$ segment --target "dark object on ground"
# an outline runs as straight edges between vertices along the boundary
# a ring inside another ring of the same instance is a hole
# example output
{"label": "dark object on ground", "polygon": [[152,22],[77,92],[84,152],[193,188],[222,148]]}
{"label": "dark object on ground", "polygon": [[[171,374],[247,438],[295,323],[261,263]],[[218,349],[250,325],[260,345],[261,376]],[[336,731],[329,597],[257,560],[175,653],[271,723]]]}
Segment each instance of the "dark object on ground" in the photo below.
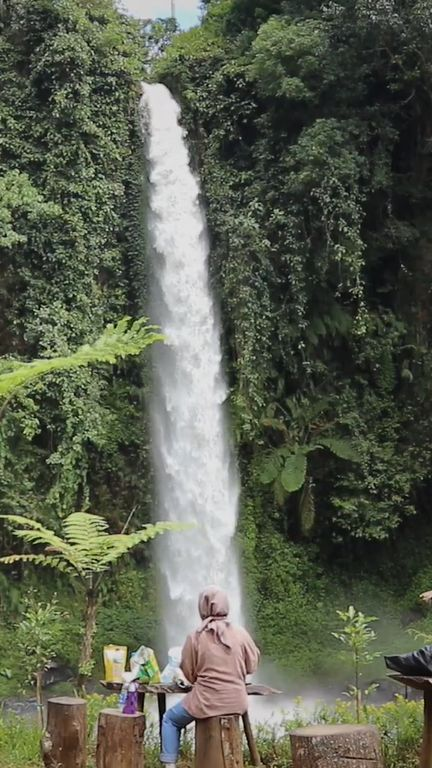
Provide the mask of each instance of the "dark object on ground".
{"label": "dark object on ground", "polygon": [[290,734],[293,762],[293,768],[337,768],[362,768],[366,765],[370,768],[383,768],[379,733],[375,727],[361,725],[317,725],[295,730]]}
{"label": "dark object on ground", "polygon": [[387,668],[393,671],[406,676],[432,677],[432,645],[428,645],[416,651],[402,655],[386,656],[384,657]]}
{"label": "dark object on ground", "polygon": [[48,667],[44,673],[43,678],[43,686],[46,687],[73,680],[74,676],[73,670],[66,666],[53,662]]}

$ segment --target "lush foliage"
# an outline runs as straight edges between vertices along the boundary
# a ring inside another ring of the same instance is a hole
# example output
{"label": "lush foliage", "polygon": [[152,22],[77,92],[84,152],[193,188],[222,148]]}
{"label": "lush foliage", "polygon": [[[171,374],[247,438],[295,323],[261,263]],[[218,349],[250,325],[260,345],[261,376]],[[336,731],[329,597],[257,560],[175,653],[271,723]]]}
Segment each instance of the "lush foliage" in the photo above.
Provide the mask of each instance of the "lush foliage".
{"label": "lush foliage", "polygon": [[[0,514],[22,516],[58,536],[70,513],[90,509],[119,532],[133,511],[131,531],[148,523],[151,492],[147,427],[143,406],[147,377],[141,359],[58,370],[58,360],[80,361],[101,337],[110,345],[103,328],[134,333],[134,326],[115,327],[119,317],[144,315],[147,279],[145,218],[141,207],[146,176],[136,118],[140,77],[151,67],[179,96],[194,158],[203,181],[212,245],[212,281],[221,300],[232,421],[239,455],[243,489],[239,538],[244,560],[249,607],[263,651],[289,669],[322,678],[339,673],[333,611],[352,602],[381,619],[376,650],[403,650],[413,642],[400,627],[420,618],[418,631],[428,636],[431,622],[416,604],[417,594],[431,587],[429,508],[432,448],[430,245],[432,239],[430,140],[431,120],[432,18],[425,0],[342,0],[322,3],[317,0],[206,0],[203,24],[182,35],[172,21],[140,25],[120,15],[113,0],[3,0],[0,4],[0,384],[56,366],[19,389],[3,411],[0,427]],[[155,589],[148,557],[139,548],[120,572],[110,575],[101,588],[95,657],[105,641],[154,644],[156,634]],[[0,577],[0,643],[6,667],[20,674],[11,639],[27,587],[36,583],[35,573],[22,562]],[[61,605],[71,607],[58,657],[77,669],[81,622],[80,603],[61,574],[52,574]],[[0,533],[0,554],[12,553],[15,540],[5,525]],[[48,583],[39,576],[37,586],[48,601]]]}
{"label": "lush foliage", "polygon": [[[143,320],[133,323],[121,317],[144,315],[144,286],[143,257],[145,245],[142,223],[143,168],[137,118],[139,83],[147,57],[142,26],[120,14],[113,0],[6,0],[0,3],[0,125],[0,378],[2,418],[0,426],[0,513],[22,516],[59,536],[64,518],[77,511],[91,509],[109,523],[110,530],[121,531],[128,520],[132,538],[149,520],[148,506],[151,478],[147,460],[148,442],[142,403],[144,395],[143,359],[122,359],[137,354],[159,336]],[[23,595],[30,585],[38,588],[47,601],[54,586],[70,612],[58,650],[59,659],[78,668],[82,601],[68,587],[63,575],[50,574],[50,584],[19,563],[1,575],[1,616],[0,647],[13,679],[0,678],[0,685],[15,691],[24,676],[11,639],[23,608]],[[142,641],[141,598],[130,588],[136,602],[127,615],[119,609],[115,625],[120,635],[119,622],[128,627],[130,642]],[[8,526],[1,525],[0,553],[29,554],[25,541],[17,548]],[[106,595],[102,584],[100,615],[106,636],[112,637],[105,615]],[[138,549],[134,557],[148,568],[148,557]],[[8,389],[29,381],[9,398]],[[131,630],[131,613],[137,616],[136,629]],[[103,641],[96,633],[97,650]],[[118,583],[110,577],[106,586]]]}
{"label": "lush foliage", "polygon": [[[24,363],[34,359],[65,358],[101,336],[108,323],[116,323],[120,317],[142,315],[142,299],[138,281],[141,273],[142,244],[139,224],[142,173],[136,108],[138,83],[144,59],[140,26],[120,15],[111,0],[18,0],[1,4],[0,74],[3,83],[0,97],[0,355]],[[128,517],[131,507],[139,507],[136,519],[146,522],[146,437],[141,414],[141,368],[136,363],[122,362],[118,355],[111,355],[108,347],[122,342],[138,342],[140,327],[125,327],[104,334],[102,343],[110,358],[119,357],[119,363],[113,371],[96,365],[58,371],[34,382],[30,398],[27,388],[15,396],[0,426],[0,512],[32,515],[54,526],[58,519],[90,503],[94,511],[110,515],[118,525]],[[110,504],[111,489],[116,489],[116,505]]]}
{"label": "lush foliage", "polygon": [[69,355],[62,357],[45,358],[28,362],[21,362],[11,359],[0,360],[0,398],[12,397],[15,392],[28,383],[50,372],[84,367],[97,363],[109,363],[113,364],[125,357],[139,354],[148,346],[158,341],[162,341],[163,337],[147,326],[145,319],[130,323],[128,318],[124,318],[114,326],[108,326],[102,335],[92,344],[85,344]]}
{"label": "lush foliage", "polygon": [[[348,0],[321,3],[316,0],[207,0],[202,26],[176,37],[155,66],[155,75],[172,87],[182,101],[184,122],[201,172],[212,239],[212,273],[222,299],[225,341],[230,370],[232,419],[240,452],[246,514],[241,533],[248,564],[260,637],[266,648],[279,659],[292,655],[290,635],[291,603],[296,602],[294,634],[301,619],[310,632],[317,613],[326,622],[325,604],[332,602],[326,578],[317,586],[314,579],[342,572],[348,595],[357,582],[374,581],[378,562],[385,569],[397,605],[421,565],[422,533],[428,529],[431,476],[431,321],[429,300],[431,224],[430,120],[432,55],[432,21],[429,6],[423,2]],[[310,610],[299,599],[305,592]]]}
{"label": "lush foliage", "polygon": [[31,563],[38,566],[51,568],[65,575],[70,579],[80,581],[85,593],[85,615],[79,667],[80,677],[78,685],[82,686],[85,678],[89,676],[94,666],[93,651],[93,641],[96,630],[98,601],[103,578],[108,569],[114,565],[134,548],[169,530],[179,529],[177,524],[161,522],[146,526],[140,530],[132,533],[109,533],[107,520],[98,516],[82,512],[70,514],[63,522],[62,535],[57,534],[37,521],[23,517],[10,515],[3,518],[12,526],[13,535],[33,547],[43,547],[43,550],[33,554],[15,554],[0,558],[0,563],[13,566],[19,563]]}
{"label": "lush foliage", "polygon": [[8,566],[23,562],[29,562],[39,566],[51,567],[71,577],[78,577],[86,587],[88,583],[94,589],[101,575],[134,547],[153,538],[159,534],[177,528],[176,524],[161,522],[147,526],[136,532],[127,534],[123,532],[116,534],[108,533],[108,525],[105,519],[88,513],[78,512],[70,515],[63,522],[63,536],[58,535],[38,522],[27,518],[16,516],[3,516],[6,521],[13,526],[13,535],[29,544],[45,547],[43,552],[35,554],[19,554],[4,556],[0,561]]}
{"label": "lush foliage", "polygon": [[[277,493],[288,531],[295,536],[299,524],[291,494],[301,488],[307,475],[315,497],[315,536],[340,542],[350,538],[385,540],[407,517],[426,510],[421,495],[430,477],[430,320],[425,290],[428,266],[430,176],[427,158],[432,27],[426,4],[417,1],[413,10],[397,0],[377,5],[357,0],[338,3],[254,2],[211,0],[201,28],[176,38],[157,66],[157,73],[179,91],[192,139],[197,139],[214,245],[213,268],[221,287],[232,366],[234,416],[240,446],[248,462],[251,453],[268,483],[279,471],[274,461],[268,472],[268,452],[282,460],[280,482],[289,495]],[[329,452],[309,450],[322,439],[347,442],[351,448],[347,463],[334,460]]]}
{"label": "lush foliage", "polygon": [[43,687],[43,676],[50,663],[54,662],[57,657],[61,622],[65,618],[65,614],[59,611],[57,602],[55,598],[46,604],[37,600],[32,594],[27,602],[22,618],[17,627],[16,640],[19,652],[20,664],[27,674],[27,681],[36,686],[36,698],[41,728],[44,724],[42,691]]}

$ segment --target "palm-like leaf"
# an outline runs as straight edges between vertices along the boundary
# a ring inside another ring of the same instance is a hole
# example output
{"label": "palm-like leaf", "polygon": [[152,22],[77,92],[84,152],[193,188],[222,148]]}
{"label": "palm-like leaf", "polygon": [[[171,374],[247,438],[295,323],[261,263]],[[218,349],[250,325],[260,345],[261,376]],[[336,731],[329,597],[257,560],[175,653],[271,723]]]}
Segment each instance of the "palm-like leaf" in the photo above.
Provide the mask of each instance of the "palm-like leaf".
{"label": "palm-like leaf", "polygon": [[354,462],[360,462],[361,458],[356,450],[352,441],[342,438],[328,438],[320,437],[317,442],[322,446],[326,448],[339,458]]}
{"label": "palm-like leaf", "polygon": [[30,563],[44,567],[51,567],[63,573],[74,575],[74,569],[65,561],[57,557],[43,554],[39,555],[31,554],[17,554],[0,558],[0,563],[7,565],[13,565],[17,563]]}
{"label": "palm-like leaf", "polygon": [[139,531],[128,534],[109,534],[107,521],[96,515],[80,512],[70,514],[63,524],[63,537],[59,536],[36,521],[16,515],[4,515],[0,517],[11,525],[14,536],[32,545],[49,548],[50,552],[35,554],[18,554],[0,558],[0,562],[9,565],[19,562],[26,562],[53,568],[79,577],[84,581],[104,572],[108,567],[116,562],[134,547],[170,530],[179,530],[185,527],[174,523],[162,522],[146,526]]}
{"label": "palm-like leaf", "polygon": [[[79,563],[76,558],[73,549],[60,537],[37,521],[25,517],[14,515],[2,515],[0,518],[8,522],[13,528],[13,534],[27,543],[33,545],[38,545],[55,550],[56,557],[69,564],[73,568],[79,572]],[[30,557],[27,555],[21,555],[15,557]],[[0,562],[5,562],[5,558],[0,558]]]}
{"label": "palm-like leaf", "polygon": [[140,354],[146,347],[158,341],[162,341],[163,337],[154,326],[148,326],[146,318],[142,318],[133,322],[128,318],[124,318],[115,325],[109,325],[98,339],[92,344],[83,345],[75,352],[67,356],[34,360],[30,362],[2,361],[0,376],[0,398],[10,397],[17,389],[31,381],[53,371],[71,369],[100,362],[113,364],[119,359]]}
{"label": "palm-like leaf", "polygon": [[281,473],[280,478],[283,488],[289,493],[297,492],[303,485],[305,481],[307,468],[307,460],[304,452],[300,449],[299,449],[285,460],[285,464]]}
{"label": "palm-like leaf", "polygon": [[104,573],[134,547],[166,531],[183,529],[187,527],[178,524],[161,522],[154,525],[147,525],[139,531],[128,534],[110,534],[106,520],[98,516],[82,512],[78,512],[70,515],[63,523],[62,537],[35,521],[22,516],[4,515],[0,518],[8,522],[15,536],[29,544],[42,547],[44,551],[30,554],[16,554],[1,558],[0,563],[11,565],[20,562],[53,568],[73,578],[79,578],[84,585],[86,602],[83,639],[81,644],[79,685],[83,687],[83,682],[91,666],[93,640],[96,628],[96,619],[98,595]]}

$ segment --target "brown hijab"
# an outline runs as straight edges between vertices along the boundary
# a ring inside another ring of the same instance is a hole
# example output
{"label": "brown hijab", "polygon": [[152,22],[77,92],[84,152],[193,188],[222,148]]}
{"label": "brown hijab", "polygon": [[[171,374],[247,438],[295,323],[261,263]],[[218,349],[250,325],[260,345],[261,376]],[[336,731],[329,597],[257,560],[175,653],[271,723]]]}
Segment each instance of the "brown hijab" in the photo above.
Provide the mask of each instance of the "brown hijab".
{"label": "brown hijab", "polygon": [[229,603],[228,598],[225,592],[216,586],[209,586],[199,594],[198,608],[202,622],[201,626],[198,630],[198,634],[209,631],[213,632],[217,641],[228,648],[232,647],[227,637],[226,628],[230,623],[228,619],[229,609]]}

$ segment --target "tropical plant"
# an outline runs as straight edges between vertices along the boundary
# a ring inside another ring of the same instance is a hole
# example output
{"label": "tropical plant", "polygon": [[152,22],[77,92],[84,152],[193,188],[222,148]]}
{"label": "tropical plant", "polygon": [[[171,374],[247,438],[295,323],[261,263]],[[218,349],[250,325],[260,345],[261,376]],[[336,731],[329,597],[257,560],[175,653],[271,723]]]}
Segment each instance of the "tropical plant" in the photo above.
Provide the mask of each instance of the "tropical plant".
{"label": "tropical plant", "polygon": [[25,671],[29,682],[35,683],[40,728],[44,726],[42,691],[44,673],[57,654],[58,640],[63,620],[67,614],[59,610],[56,598],[46,603],[39,602],[33,593],[28,598],[22,618],[17,627],[16,641],[19,652],[20,664]]}
{"label": "tropical plant", "polygon": [[130,533],[109,534],[107,521],[99,516],[83,512],[77,512],[70,515],[63,521],[60,535],[34,520],[14,515],[1,516],[12,528],[13,535],[27,544],[41,548],[41,552],[28,554],[13,554],[0,558],[0,562],[6,565],[13,565],[17,563],[29,563],[42,567],[49,567],[64,574],[73,582],[77,580],[84,589],[85,601],[83,634],[80,655],[78,685],[80,689],[84,688],[85,681],[92,671],[92,662],[93,641],[96,628],[98,601],[101,585],[107,571],[135,547],[167,531],[180,530],[181,526],[172,523],[162,522],[145,526],[140,530]]}
{"label": "tropical plant", "polygon": [[146,317],[133,321],[129,317],[124,317],[115,325],[108,325],[101,336],[93,343],[80,346],[75,352],[61,357],[43,358],[27,362],[4,358],[0,360],[0,402],[3,401],[0,411],[0,418],[4,415],[5,409],[10,400],[19,389],[38,378],[52,372],[88,366],[97,363],[104,363],[113,364],[119,359],[140,354],[145,348],[158,341],[162,341],[163,337],[154,326],[149,326]]}
{"label": "tropical plant", "polygon": [[362,668],[381,654],[370,651],[370,646],[376,639],[376,634],[369,624],[378,620],[374,616],[366,616],[361,612],[356,610],[352,605],[345,611],[336,611],[339,618],[343,623],[342,627],[331,634],[347,648],[342,653],[342,657],[350,659],[353,665],[354,679],[354,684],[348,687],[347,694],[355,700],[356,721],[360,723],[363,698],[376,688],[376,685],[369,686],[366,690],[361,688]]}
{"label": "tropical plant", "polygon": [[[303,531],[308,532],[313,526],[315,515],[314,482],[310,467],[309,456],[319,451],[326,451],[343,460],[354,462],[358,462],[359,458],[352,440],[336,433],[337,425],[325,416],[330,404],[325,398],[319,398],[313,403],[301,398],[291,398],[286,401],[285,408],[277,404],[269,406],[266,416],[262,421],[262,426],[276,436],[276,441],[282,443],[267,450],[259,460],[258,475],[260,482],[264,485],[272,485],[277,503],[283,505],[287,495],[301,491],[298,507]],[[278,411],[282,411],[282,418],[276,415]]]}

